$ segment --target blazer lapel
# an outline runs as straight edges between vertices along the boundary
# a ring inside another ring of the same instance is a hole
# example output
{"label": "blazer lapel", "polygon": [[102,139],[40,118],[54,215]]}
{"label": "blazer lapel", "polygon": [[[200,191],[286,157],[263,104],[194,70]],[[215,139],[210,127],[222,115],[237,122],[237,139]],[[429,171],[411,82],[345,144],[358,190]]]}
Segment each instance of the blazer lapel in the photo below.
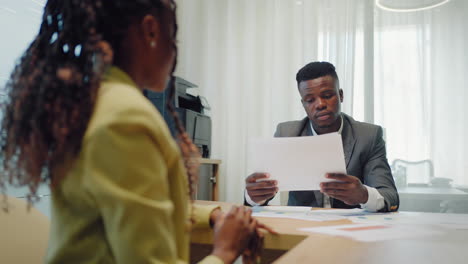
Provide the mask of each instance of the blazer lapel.
{"label": "blazer lapel", "polygon": [[[348,168],[349,163],[351,159],[356,141],[356,140],[353,133],[352,128],[350,121],[350,117],[343,113],[342,112],[343,122],[343,127],[342,132],[341,134],[345,159],[346,168]],[[330,202],[332,207],[334,208],[336,207],[335,203],[336,199],[330,197]]]}
{"label": "blazer lapel", "polygon": [[303,118],[301,128],[298,134],[298,136],[312,136],[312,132],[310,126],[310,122],[308,118],[309,117]]}
{"label": "blazer lapel", "polygon": [[348,167],[354,148],[356,141],[356,140],[353,133],[350,121],[347,115],[343,114],[344,121],[343,124],[342,136],[343,146],[345,158],[346,167]]}

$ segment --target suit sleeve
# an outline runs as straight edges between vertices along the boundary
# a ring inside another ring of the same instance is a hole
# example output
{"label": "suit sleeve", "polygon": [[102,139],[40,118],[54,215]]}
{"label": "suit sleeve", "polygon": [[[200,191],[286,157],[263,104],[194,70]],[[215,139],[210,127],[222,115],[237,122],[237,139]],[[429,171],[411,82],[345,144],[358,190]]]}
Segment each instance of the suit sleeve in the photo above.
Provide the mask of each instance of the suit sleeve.
{"label": "suit sleeve", "polygon": [[377,189],[380,194],[385,198],[385,207],[380,211],[396,211],[399,206],[399,196],[391,172],[391,170],[386,157],[386,150],[385,143],[382,136],[383,135],[382,128],[379,126],[372,143],[367,162],[364,166],[363,170],[364,174],[364,184]]}
{"label": "suit sleeve", "polygon": [[280,125],[282,124],[278,124],[276,130],[274,134],[274,137],[281,137],[281,127]]}
{"label": "suit sleeve", "polygon": [[[173,211],[181,208],[175,208],[170,196],[170,191],[168,179],[168,168],[160,148],[158,147],[154,133],[147,128],[144,123],[136,121],[131,123],[114,124],[98,129],[85,144],[85,174],[88,175],[87,189],[99,207],[108,242],[117,263],[182,263],[186,260],[179,259],[175,233],[175,225],[172,219]],[[212,256],[205,258],[204,263],[221,263],[218,258]]]}

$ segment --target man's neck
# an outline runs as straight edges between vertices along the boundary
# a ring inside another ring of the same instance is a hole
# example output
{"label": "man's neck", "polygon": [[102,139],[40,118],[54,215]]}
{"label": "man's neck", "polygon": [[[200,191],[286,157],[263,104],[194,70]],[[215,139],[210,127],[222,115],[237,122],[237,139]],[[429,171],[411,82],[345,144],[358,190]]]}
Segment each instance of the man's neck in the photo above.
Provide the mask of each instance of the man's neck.
{"label": "man's neck", "polygon": [[339,124],[338,122],[338,127],[335,123],[332,127],[322,128],[316,128],[314,127],[315,132],[319,135],[324,134],[326,134],[336,132],[339,130]]}
{"label": "man's neck", "polygon": [[315,126],[312,121],[308,121],[311,123],[313,130],[314,134],[320,135],[323,134],[331,133],[336,132],[340,133],[342,128],[343,122],[343,117],[341,113],[339,118],[337,118],[337,119],[332,126],[322,128],[318,127]]}

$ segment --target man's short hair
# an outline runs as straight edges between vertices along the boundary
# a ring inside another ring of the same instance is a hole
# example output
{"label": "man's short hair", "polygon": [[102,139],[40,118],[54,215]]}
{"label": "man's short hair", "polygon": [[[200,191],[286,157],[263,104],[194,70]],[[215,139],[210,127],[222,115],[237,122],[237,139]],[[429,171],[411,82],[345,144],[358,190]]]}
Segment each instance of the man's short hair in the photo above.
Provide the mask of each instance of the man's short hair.
{"label": "man's short hair", "polygon": [[330,75],[331,76],[335,79],[337,85],[339,81],[334,65],[328,62],[322,62],[316,61],[318,62],[313,62],[309,63],[303,67],[297,72],[296,77],[297,84],[299,85],[300,82],[305,81],[311,80],[322,77]]}

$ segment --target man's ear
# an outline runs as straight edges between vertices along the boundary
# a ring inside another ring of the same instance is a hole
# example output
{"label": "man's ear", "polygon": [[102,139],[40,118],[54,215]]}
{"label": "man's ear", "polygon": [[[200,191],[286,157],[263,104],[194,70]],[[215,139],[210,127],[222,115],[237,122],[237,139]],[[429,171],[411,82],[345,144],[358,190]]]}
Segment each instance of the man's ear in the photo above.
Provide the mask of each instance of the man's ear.
{"label": "man's ear", "polygon": [[339,89],[339,95],[341,104],[342,103],[344,98],[343,91],[342,89]]}
{"label": "man's ear", "polygon": [[145,15],[141,21],[141,22],[140,26],[144,41],[145,45],[147,45],[152,48],[155,48],[158,43],[160,39],[160,26],[159,22],[154,16],[150,15]]}

